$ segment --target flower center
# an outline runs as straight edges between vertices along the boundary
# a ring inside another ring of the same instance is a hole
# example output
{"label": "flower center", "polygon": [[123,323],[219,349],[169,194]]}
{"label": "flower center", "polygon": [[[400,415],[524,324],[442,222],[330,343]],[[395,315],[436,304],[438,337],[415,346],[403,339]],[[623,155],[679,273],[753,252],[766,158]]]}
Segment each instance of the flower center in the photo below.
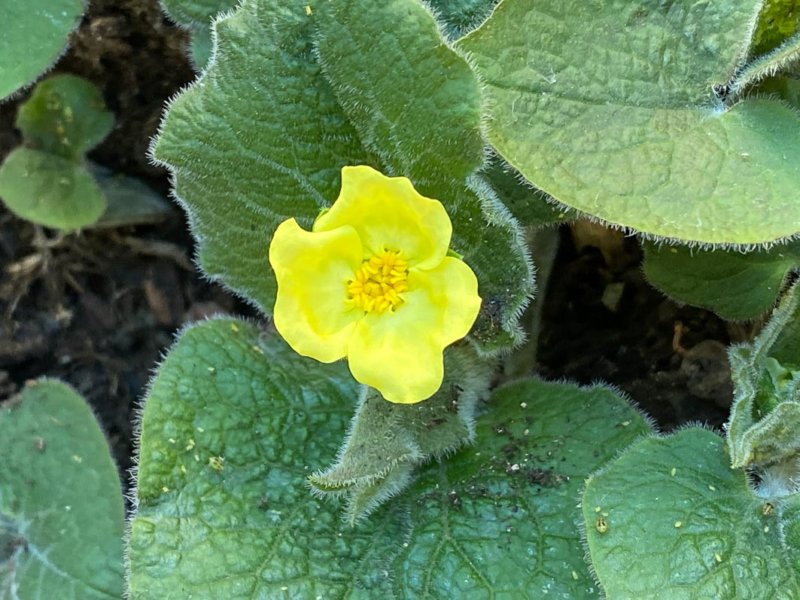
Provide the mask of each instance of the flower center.
{"label": "flower center", "polygon": [[355,278],[346,283],[347,298],[356,306],[368,312],[384,313],[387,309],[395,310],[405,301],[398,295],[407,290],[408,264],[404,259],[400,258],[398,252],[384,249],[382,253],[377,254],[364,261],[355,274]]}

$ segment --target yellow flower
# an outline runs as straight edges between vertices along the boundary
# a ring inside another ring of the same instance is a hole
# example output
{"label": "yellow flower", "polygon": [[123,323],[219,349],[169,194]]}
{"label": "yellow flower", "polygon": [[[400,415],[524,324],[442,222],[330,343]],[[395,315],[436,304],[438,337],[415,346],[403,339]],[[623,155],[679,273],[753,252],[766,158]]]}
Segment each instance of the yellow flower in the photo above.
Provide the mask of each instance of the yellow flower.
{"label": "yellow flower", "polygon": [[387,400],[399,403],[415,403],[431,397],[443,383],[443,348],[466,335],[476,319],[481,302],[474,273],[463,261],[447,254],[453,227],[441,202],[421,196],[406,177],[387,177],[365,165],[342,168],[342,191],[333,206],[316,220],[311,232],[305,231],[292,218],[279,224],[269,248],[269,259],[279,284],[273,317],[277,330],[297,353],[328,363],[346,357],[354,379],[379,390]]}

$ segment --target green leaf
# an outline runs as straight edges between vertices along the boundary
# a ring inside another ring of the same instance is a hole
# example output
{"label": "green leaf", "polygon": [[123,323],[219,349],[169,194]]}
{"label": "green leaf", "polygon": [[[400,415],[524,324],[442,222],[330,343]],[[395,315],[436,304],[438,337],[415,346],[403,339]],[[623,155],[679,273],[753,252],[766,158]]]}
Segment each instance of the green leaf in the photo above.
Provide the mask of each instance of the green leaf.
{"label": "green leaf", "polygon": [[800,450],[800,365],[800,294],[796,283],[784,296],[765,327],[752,343],[729,348],[729,356],[734,392],[734,401],[727,429],[728,447],[733,467],[762,467],[793,460]]}
{"label": "green leaf", "polygon": [[492,113],[487,123],[489,140],[500,154],[532,183],[566,205],[613,224],[664,238],[724,245],[763,244],[799,233],[800,203],[796,202],[796,190],[800,188],[800,116],[779,101],[754,96],[725,107],[714,95],[712,87],[728,83],[747,52],[758,2],[712,3],[683,0],[667,3],[632,3],[625,0],[594,0],[587,2],[552,0],[507,0],[496,8],[489,20],[458,44],[463,51],[469,52],[485,82]]}
{"label": "green leaf", "polygon": [[787,39],[800,30],[800,0],[766,0],[759,15],[757,27],[753,35],[753,47],[750,55],[754,56],[765,53],[777,47]]}
{"label": "green leaf", "polygon": [[655,437],[638,442],[605,469],[589,479],[581,501],[587,544],[593,568],[608,597],[616,600],[658,598],[677,600],[701,598],[792,599],[800,587],[800,574],[796,560],[789,557],[781,532],[788,523],[751,492],[744,472],[730,468],[723,440],[713,432],[695,426],[664,438]]}
{"label": "green leaf", "polygon": [[341,105],[369,149],[377,154],[389,173],[409,177],[421,193],[443,202],[453,222],[452,246],[476,272],[485,309],[488,301],[493,302],[493,317],[483,311],[473,337],[487,353],[522,340],[516,320],[533,290],[533,278],[519,226],[483,179],[474,174],[484,165],[484,142],[481,135],[481,105],[479,84],[466,61],[445,43],[430,13],[416,0],[390,0],[377,4],[363,0],[327,2],[315,10],[320,61]]}
{"label": "green leaf", "polygon": [[25,148],[16,148],[0,167],[0,195],[9,209],[20,217],[45,226],[66,230],[78,229],[96,222],[105,211],[106,201],[96,182],[84,166],[59,156]]}
{"label": "green leaf", "polygon": [[112,129],[114,121],[113,114],[107,109],[100,91],[92,82],[70,74],[60,74],[41,81],[35,88],[29,99],[20,107],[15,124],[22,132],[26,145],[34,149],[78,162],[83,155],[102,141]]}
{"label": "green leaf", "polygon": [[[134,599],[273,597],[307,598],[516,597],[540,598],[542,588],[551,590],[551,596],[579,600],[598,596],[584,563],[575,522],[579,515],[574,503],[583,478],[649,428],[638,413],[609,389],[532,381],[517,383],[494,392],[490,410],[477,420],[477,446],[463,449],[444,463],[430,463],[415,484],[353,529],[340,520],[340,507],[309,495],[306,476],[334,456],[349,420],[357,390],[343,364],[321,365],[298,356],[276,337],[263,335],[253,324],[219,318],[187,329],[160,367],[142,414],[137,498],[139,508],[131,524],[129,594]],[[379,485],[402,484],[409,472],[394,471],[395,479]]]}
{"label": "green leaf", "polygon": [[37,85],[28,101],[21,105],[16,122],[23,135],[25,146],[12,151],[0,168],[0,195],[10,210],[22,218],[41,225],[66,230],[78,229],[96,222],[106,209],[106,199],[84,164],[84,154],[99,143],[110,131],[113,125],[113,114],[106,109],[101,93],[92,83],[72,75],[62,74],[44,80]]}
{"label": "green leaf", "polygon": [[30,384],[19,395],[0,406],[0,437],[3,441],[3,458],[0,462],[0,598],[56,598],[60,600],[120,599],[123,589],[123,550],[124,508],[118,473],[110,455],[107,442],[86,402],[68,386],[56,381],[41,380]]}
{"label": "green leaf", "polygon": [[161,5],[171,19],[180,25],[187,26],[194,24],[198,25],[209,26],[212,19],[218,14],[233,9],[237,4],[237,0],[161,0]]}
{"label": "green leaf", "polygon": [[93,228],[111,228],[160,222],[172,214],[173,206],[151,188],[138,179],[120,174],[94,163],[89,163],[89,169],[107,202],[106,210],[98,221],[94,223]]}
{"label": "green leaf", "polygon": [[495,366],[479,359],[469,345],[449,347],[445,352],[445,377],[442,385],[435,395],[423,402],[407,405],[388,402],[376,391],[368,388],[363,392],[345,442],[334,465],[308,478],[310,482],[320,493],[346,494],[348,498],[346,517],[351,524],[375,510],[385,500],[397,494],[410,480],[411,468],[448,455],[474,440],[475,411],[478,400],[486,400]]}
{"label": "green leaf", "polygon": [[154,146],[153,155],[172,171],[176,194],[188,212],[190,225],[199,245],[198,262],[209,277],[223,283],[269,313],[274,302],[276,283],[267,259],[267,247],[276,226],[290,216],[308,227],[321,209],[330,205],[339,194],[341,167],[369,162],[358,137],[342,112],[313,55],[312,23],[302,2],[250,2],[215,24],[218,43],[216,60],[195,84],[173,101]]}
{"label": "green leaf", "polygon": [[[305,2],[282,3],[252,0],[216,24],[218,58],[195,84],[173,102],[154,148],[154,156],[173,170],[176,193],[187,209],[193,231],[200,242],[199,261],[207,274],[231,287],[269,313],[274,302],[275,281],[265,256],[271,235],[279,222],[293,216],[306,226],[338,196],[340,167],[358,164],[384,164],[386,171],[409,176],[423,193],[444,202],[454,223],[453,247],[477,273],[484,306],[471,338],[488,355],[520,341],[516,317],[532,291],[532,272],[517,225],[476,170],[482,165],[483,143],[480,134],[480,109],[477,83],[467,64],[444,44],[430,15],[416,2],[403,6],[396,1],[369,8],[374,28],[392,18],[399,18],[398,34],[420,64],[419,70],[396,71],[392,77],[404,77],[404,85],[352,91],[374,94],[364,121],[352,112],[356,108],[338,80],[336,91],[341,101],[349,102],[346,115],[318,64],[313,45],[313,23],[334,27],[324,7],[307,12]],[[402,116],[401,98],[409,102],[407,115],[397,119],[390,129],[372,119],[376,109],[384,109],[395,118]],[[360,45],[360,54],[336,60],[351,71],[361,64],[377,65]],[[400,37],[384,36],[389,50],[399,51]],[[416,100],[410,87],[424,84],[425,98]],[[333,51],[320,40],[320,54]],[[368,149],[363,147],[356,129],[363,135]],[[371,75],[360,81],[369,87]]]}
{"label": "green leaf", "polygon": [[491,161],[485,173],[486,178],[501,201],[522,225],[537,228],[558,224],[575,217],[568,211],[547,201],[547,195],[529,185],[506,163],[500,159],[495,157]]}
{"label": "green leaf", "polygon": [[428,4],[434,13],[438,21],[442,24],[447,37],[452,40],[456,40],[477,26],[488,17],[492,10],[499,0],[429,0]]}
{"label": "green leaf", "polygon": [[32,82],[53,64],[65,48],[69,34],[79,24],[85,5],[84,0],[33,0],[22,2],[15,0],[0,0],[0,12],[3,16],[3,34],[0,38],[0,100]]}
{"label": "green leaf", "polygon": [[238,0],[161,0],[161,4],[164,10],[174,22],[190,31],[191,38],[190,45],[190,57],[195,69],[199,71],[206,67],[211,55],[213,44],[211,34],[212,21],[218,14],[235,9]]}
{"label": "green leaf", "polygon": [[744,320],[753,319],[769,311],[774,305],[789,272],[800,267],[800,243],[796,242],[746,254],[737,251],[689,249],[644,242],[644,271],[649,282],[665,293],[678,301],[712,310],[727,320]]}

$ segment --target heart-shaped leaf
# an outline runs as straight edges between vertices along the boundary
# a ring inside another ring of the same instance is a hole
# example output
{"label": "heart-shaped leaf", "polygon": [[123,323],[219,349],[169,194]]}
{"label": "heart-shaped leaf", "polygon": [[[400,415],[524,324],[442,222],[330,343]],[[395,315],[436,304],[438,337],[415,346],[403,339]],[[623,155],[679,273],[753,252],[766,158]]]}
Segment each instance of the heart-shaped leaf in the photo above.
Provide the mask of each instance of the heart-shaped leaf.
{"label": "heart-shaped leaf", "polygon": [[760,97],[742,99],[727,107],[713,91],[730,81],[747,55],[759,1],[642,3],[623,0],[504,0],[481,27],[458,43],[460,49],[470,54],[485,82],[492,113],[487,125],[489,139],[499,153],[527,179],[562,203],[610,223],[659,237],[724,245],[760,244],[796,235],[800,229],[800,206],[795,195],[800,186],[800,116],[778,100]]}
{"label": "heart-shaped leaf", "polygon": [[30,383],[19,395],[0,406],[0,438],[3,444],[3,458],[0,462],[0,599],[57,598],[61,600],[112,600],[121,598],[123,587],[123,547],[124,509],[119,477],[106,441],[89,407],[83,399],[64,383],[44,380]]}
{"label": "heart-shaped leaf", "polygon": [[588,481],[582,502],[586,540],[593,568],[608,598],[620,599],[771,598],[792,599],[800,588],[800,574],[796,554],[783,536],[784,529],[798,529],[797,515],[782,514],[787,499],[760,498],[749,489],[747,477],[743,470],[731,470],[723,439],[711,431],[694,427],[663,438],[654,437],[639,442]]}
{"label": "heart-shaped leaf", "polygon": [[[599,386],[588,388],[528,380],[495,391],[487,411],[476,422],[476,445],[424,468],[414,484],[353,528],[342,521],[340,505],[311,496],[305,478],[335,454],[353,409],[357,390],[343,364],[318,365],[293,353],[280,339],[242,321],[218,318],[187,330],[161,365],[143,409],[137,493],[138,511],[131,522],[129,596],[134,599],[271,597],[321,598],[498,597],[540,598],[543,588],[553,597],[574,600],[599,597],[584,562],[578,534],[576,501],[583,478],[650,428],[641,416],[613,391]],[[411,474],[398,469],[380,486],[403,486]]]}

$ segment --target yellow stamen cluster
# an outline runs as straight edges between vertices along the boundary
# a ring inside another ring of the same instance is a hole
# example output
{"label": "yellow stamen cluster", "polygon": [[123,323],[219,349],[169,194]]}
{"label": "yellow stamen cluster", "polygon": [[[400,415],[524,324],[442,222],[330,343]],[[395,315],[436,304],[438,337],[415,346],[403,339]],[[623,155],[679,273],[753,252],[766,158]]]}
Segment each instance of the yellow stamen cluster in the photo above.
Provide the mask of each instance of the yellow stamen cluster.
{"label": "yellow stamen cluster", "polygon": [[376,255],[365,261],[355,274],[355,278],[347,282],[346,289],[348,299],[356,306],[367,312],[384,313],[387,309],[396,310],[403,302],[400,293],[407,291],[408,263],[400,257],[398,252],[384,249],[382,253]]}

